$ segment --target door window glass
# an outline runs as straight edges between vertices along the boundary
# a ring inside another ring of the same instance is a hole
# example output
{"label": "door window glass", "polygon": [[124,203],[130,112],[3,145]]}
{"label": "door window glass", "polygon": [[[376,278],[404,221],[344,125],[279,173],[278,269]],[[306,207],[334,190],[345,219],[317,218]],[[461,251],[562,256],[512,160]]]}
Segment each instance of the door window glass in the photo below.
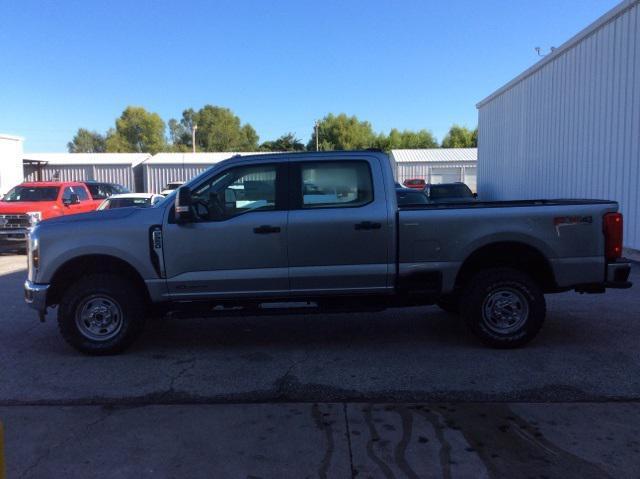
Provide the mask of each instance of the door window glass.
{"label": "door window glass", "polygon": [[259,165],[233,168],[224,172],[192,191],[192,203],[196,218],[200,221],[211,221],[227,219],[251,211],[257,211],[274,210],[276,203],[276,165]]}
{"label": "door window glass", "polygon": [[365,205],[373,200],[373,191],[371,173],[367,162],[361,161],[344,161],[342,162],[301,163],[302,191],[302,208],[333,207],[355,207]]}
{"label": "door window glass", "polygon": [[72,187],[74,193],[78,195],[80,201],[84,201],[89,199],[88,195],[85,189],[86,188],[84,188],[80,186],[75,186],[77,187]]}

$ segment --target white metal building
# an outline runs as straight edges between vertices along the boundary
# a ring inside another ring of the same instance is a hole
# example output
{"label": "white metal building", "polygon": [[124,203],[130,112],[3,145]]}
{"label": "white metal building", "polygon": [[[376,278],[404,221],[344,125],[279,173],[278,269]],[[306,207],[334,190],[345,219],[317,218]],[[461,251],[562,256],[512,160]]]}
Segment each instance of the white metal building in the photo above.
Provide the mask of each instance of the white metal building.
{"label": "white metal building", "polygon": [[401,183],[406,179],[417,178],[423,179],[430,183],[465,182],[475,193],[476,189],[477,153],[477,148],[435,148],[433,149],[401,149],[391,150],[390,156],[396,180]]}
{"label": "white metal building", "polygon": [[22,166],[23,142],[23,138],[4,134],[0,134],[0,196],[5,194],[16,185],[22,182],[23,177]]}
{"label": "white metal building", "polygon": [[479,103],[479,192],[483,199],[582,198],[600,198],[618,200],[625,217],[625,246],[640,250],[640,0],[625,0],[530,68]]}
{"label": "white metal building", "polygon": [[48,181],[52,180],[67,181],[77,181],[94,180],[120,184],[126,187],[132,191],[136,190],[135,172],[139,165],[152,156],[146,153],[33,153],[23,155],[24,169],[24,178],[28,181]]}
{"label": "white metal building", "polygon": [[236,155],[243,155],[264,154],[264,152],[244,152],[240,153],[232,152],[212,152],[208,153],[158,153],[141,164],[144,192],[159,193],[168,182],[187,181],[199,174],[206,169],[221,161]]}

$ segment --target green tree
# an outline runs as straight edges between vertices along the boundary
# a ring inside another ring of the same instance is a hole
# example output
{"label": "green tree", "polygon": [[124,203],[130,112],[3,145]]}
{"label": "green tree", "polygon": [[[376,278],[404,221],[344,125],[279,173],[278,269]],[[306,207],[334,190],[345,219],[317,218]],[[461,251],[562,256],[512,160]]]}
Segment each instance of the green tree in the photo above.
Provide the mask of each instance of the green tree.
{"label": "green tree", "polygon": [[125,109],[120,117],[116,121],[116,126],[115,131],[108,132],[106,143],[107,151],[112,152],[146,152],[154,154],[165,149],[166,144],[165,135],[165,123],[157,113],[149,112],[141,107],[130,106]]}
{"label": "green tree", "polygon": [[477,128],[473,131],[461,126],[454,124],[449,131],[443,140],[442,145],[443,148],[464,148],[477,147]]}
{"label": "green tree", "polygon": [[[370,122],[358,120],[356,116],[349,116],[342,113],[338,115],[329,114],[319,121],[318,126],[319,149],[323,151],[328,150],[346,150],[361,149],[375,147],[377,143],[377,138],[373,131]],[[316,150],[316,129],[314,128],[311,139],[307,146],[308,150]]]}
{"label": "green tree", "polygon": [[211,105],[206,105],[197,111],[191,108],[183,111],[181,122],[173,119],[169,121],[169,133],[172,144],[176,146],[182,145],[192,149],[192,128],[197,124],[196,139],[196,149],[200,151],[257,151],[259,138],[253,127],[249,124],[242,124],[239,118],[230,109]]}
{"label": "green tree", "polygon": [[80,127],[71,141],[67,143],[67,148],[70,153],[100,153],[106,151],[106,137],[94,131],[90,131]]}
{"label": "green tree", "polygon": [[392,129],[388,135],[380,134],[377,138],[377,147],[386,151],[393,149],[412,149],[433,148],[437,148],[438,144],[435,138],[431,132],[424,129],[417,131],[404,130],[400,131],[396,129]]}
{"label": "green tree", "polygon": [[297,138],[294,133],[288,133],[281,136],[277,139],[273,141],[266,141],[259,146],[261,151],[304,151],[305,147],[301,140]]}

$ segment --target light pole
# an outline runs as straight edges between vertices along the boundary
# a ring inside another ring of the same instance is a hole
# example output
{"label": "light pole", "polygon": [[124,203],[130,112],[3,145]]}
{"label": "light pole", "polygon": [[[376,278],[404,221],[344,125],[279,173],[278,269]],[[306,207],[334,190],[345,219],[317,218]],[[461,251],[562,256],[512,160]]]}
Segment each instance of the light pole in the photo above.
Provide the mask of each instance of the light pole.
{"label": "light pole", "polygon": [[192,152],[195,153],[196,151],[196,145],[195,141],[197,128],[197,124],[194,124],[192,128]]}
{"label": "light pole", "polygon": [[317,119],[315,122],[315,133],[316,151],[319,151],[319,123]]}

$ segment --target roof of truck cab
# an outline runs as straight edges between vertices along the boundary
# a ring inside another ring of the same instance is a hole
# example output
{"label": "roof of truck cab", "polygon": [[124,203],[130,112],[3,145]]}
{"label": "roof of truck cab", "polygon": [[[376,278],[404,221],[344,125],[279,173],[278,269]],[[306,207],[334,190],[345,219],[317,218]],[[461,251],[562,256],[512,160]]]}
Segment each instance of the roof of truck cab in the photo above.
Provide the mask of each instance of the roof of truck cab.
{"label": "roof of truck cab", "polygon": [[384,151],[375,149],[366,149],[364,150],[342,150],[320,151],[302,151],[255,153],[241,155],[237,154],[220,162],[219,163],[242,160],[252,160],[269,161],[274,159],[289,158],[295,159],[298,158],[306,158],[343,157],[347,158],[357,156],[375,156],[382,155],[387,156]]}

